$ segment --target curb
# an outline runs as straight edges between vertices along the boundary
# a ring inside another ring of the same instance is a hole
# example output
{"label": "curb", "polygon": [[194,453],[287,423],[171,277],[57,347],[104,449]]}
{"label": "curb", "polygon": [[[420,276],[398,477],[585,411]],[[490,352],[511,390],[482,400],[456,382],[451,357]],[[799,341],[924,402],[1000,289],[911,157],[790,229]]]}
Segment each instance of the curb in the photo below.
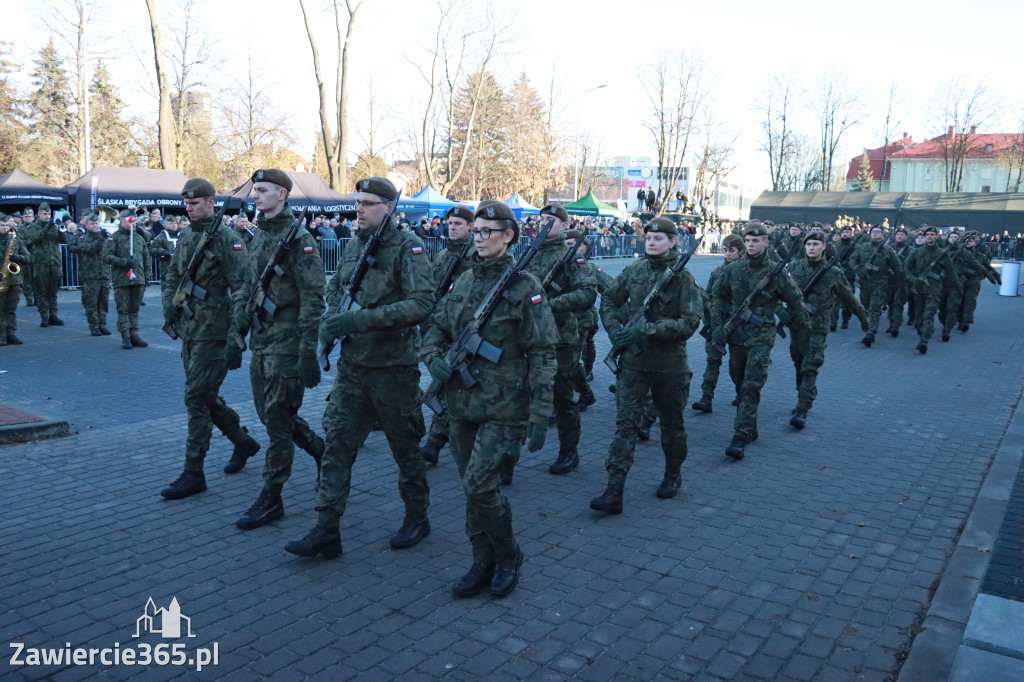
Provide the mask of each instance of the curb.
{"label": "curb", "polygon": [[4,426],[0,427],[0,445],[22,443],[47,439],[64,437],[74,433],[66,420],[49,420],[45,421]]}

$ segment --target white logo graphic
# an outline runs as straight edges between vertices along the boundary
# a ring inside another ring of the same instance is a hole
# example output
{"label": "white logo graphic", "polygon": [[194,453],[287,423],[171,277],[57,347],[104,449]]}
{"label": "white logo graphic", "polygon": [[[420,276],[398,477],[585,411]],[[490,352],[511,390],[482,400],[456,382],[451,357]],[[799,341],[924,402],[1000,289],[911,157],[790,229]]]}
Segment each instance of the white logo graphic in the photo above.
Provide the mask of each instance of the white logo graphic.
{"label": "white logo graphic", "polygon": [[137,628],[134,637],[139,637],[146,633],[160,634],[164,638],[182,638],[182,622],[184,621],[187,637],[196,637],[191,631],[191,618],[182,615],[177,599],[173,598],[168,608],[157,609],[151,596],[144,609],[144,614],[137,619]]}

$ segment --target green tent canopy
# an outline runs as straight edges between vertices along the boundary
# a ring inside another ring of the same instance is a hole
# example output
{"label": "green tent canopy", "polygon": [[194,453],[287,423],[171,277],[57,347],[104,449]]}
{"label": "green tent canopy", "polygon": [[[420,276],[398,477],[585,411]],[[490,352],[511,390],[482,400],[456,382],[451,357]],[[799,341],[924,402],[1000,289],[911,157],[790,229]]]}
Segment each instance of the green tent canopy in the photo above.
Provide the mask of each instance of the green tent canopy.
{"label": "green tent canopy", "polygon": [[601,216],[621,217],[622,211],[596,198],[592,191],[585,196],[574,202],[562,205],[570,215]]}

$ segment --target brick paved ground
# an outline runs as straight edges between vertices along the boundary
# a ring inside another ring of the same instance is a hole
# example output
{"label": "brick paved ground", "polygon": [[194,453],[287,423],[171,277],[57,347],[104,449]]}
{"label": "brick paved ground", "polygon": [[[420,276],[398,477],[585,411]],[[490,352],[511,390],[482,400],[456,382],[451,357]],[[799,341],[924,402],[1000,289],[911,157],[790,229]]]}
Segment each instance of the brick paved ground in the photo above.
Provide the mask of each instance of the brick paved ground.
{"label": "brick paved ground", "polygon": [[[403,679],[417,678],[884,680],[894,669],[955,543],[1022,390],[1024,329],[1021,299],[1001,298],[987,285],[981,295],[977,327],[918,356],[908,327],[897,341],[883,335],[873,349],[862,348],[857,330],[834,333],[819,383],[820,396],[802,433],[787,426],[795,395],[787,342],[779,343],[761,407],[760,439],[739,464],[723,457],[732,430],[731,390],[724,372],[713,415],[686,414],[690,448],[681,496],[667,502],[653,497],[662,472],[657,426],[638,452],[622,516],[601,517],[586,503],[605,486],[603,462],[615,423],[604,335],[598,334],[597,405],[585,414],[580,469],[566,477],[552,477],[546,471],[558,448],[554,429],[542,453],[525,453],[509,493],[526,559],[520,588],[506,600],[452,600],[449,587],[470,563],[463,527],[464,498],[446,449],[440,466],[430,470],[432,535],[417,549],[393,552],[386,541],[402,522],[395,468],[381,433],[371,435],[356,466],[348,514],[343,520],[344,557],[334,562],[299,560],[281,549],[313,526],[314,466],[301,452],[285,494],[287,517],[269,527],[243,534],[232,525],[260,489],[260,461],[233,477],[220,473],[231,444],[216,435],[207,465],[209,492],[186,501],[164,502],[157,492],[180,473],[185,422],[177,344],[160,335],[155,291],[141,314],[150,349],[122,351],[113,337],[90,338],[74,294],[61,294],[64,328],[38,329],[34,309],[20,309],[25,345],[0,351],[0,402],[69,422],[79,433],[71,438],[0,448],[0,641],[34,647],[136,647],[135,624],[149,596],[162,608],[176,596],[196,635],[187,648],[219,645],[219,664],[198,674],[185,667],[68,666],[13,669],[4,655],[0,674],[18,679],[148,678]],[[245,368],[230,375],[222,394],[252,428],[256,426]],[[302,413],[318,430],[329,381],[309,392]],[[695,386],[703,369],[703,339],[689,343]],[[696,256],[691,268],[702,283],[720,258]]]}

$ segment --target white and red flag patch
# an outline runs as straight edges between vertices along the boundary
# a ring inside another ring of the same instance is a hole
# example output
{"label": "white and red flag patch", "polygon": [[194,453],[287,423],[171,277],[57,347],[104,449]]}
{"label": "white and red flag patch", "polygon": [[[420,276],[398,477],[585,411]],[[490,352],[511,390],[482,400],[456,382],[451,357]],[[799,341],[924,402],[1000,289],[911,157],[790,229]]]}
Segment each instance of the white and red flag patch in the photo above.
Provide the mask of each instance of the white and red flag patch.
{"label": "white and red flag patch", "polygon": [[419,255],[423,254],[423,248],[419,246],[413,246],[412,249],[412,253],[415,255]]}
{"label": "white and red flag patch", "polygon": [[243,245],[240,243],[234,243],[233,246],[233,250],[237,251],[243,249]]}
{"label": "white and red flag patch", "polygon": [[310,254],[313,253],[315,247],[311,246],[304,246],[302,251],[306,254]]}
{"label": "white and red flag patch", "polygon": [[542,295],[541,294],[537,294],[533,296],[532,295],[531,299],[531,303],[535,305],[541,303],[542,299]]}

